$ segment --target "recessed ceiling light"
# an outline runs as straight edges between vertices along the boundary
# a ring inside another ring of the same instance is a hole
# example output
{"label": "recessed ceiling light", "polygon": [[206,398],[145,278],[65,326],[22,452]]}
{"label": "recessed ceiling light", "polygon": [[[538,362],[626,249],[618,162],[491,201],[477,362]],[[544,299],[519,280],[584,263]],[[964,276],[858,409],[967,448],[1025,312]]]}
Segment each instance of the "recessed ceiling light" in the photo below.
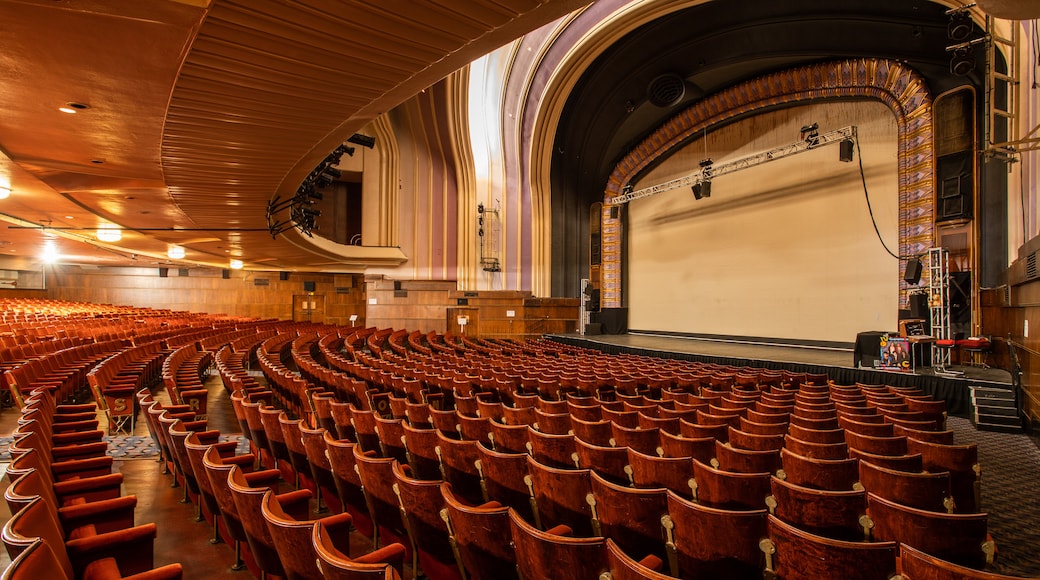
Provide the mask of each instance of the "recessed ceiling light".
{"label": "recessed ceiling light", "polygon": [[168,249],[168,257],[171,259],[181,259],[185,257],[185,248],[181,246],[171,245]]}
{"label": "recessed ceiling light", "polygon": [[230,269],[241,269],[245,266],[242,261],[237,259],[231,259],[229,262]]}
{"label": "recessed ceiling light", "polygon": [[59,111],[66,113],[73,114],[79,111],[82,111],[90,108],[90,106],[86,104],[77,102],[70,102],[59,108]]}
{"label": "recessed ceiling light", "polygon": [[74,218],[74,217],[70,215],[67,215],[63,217],[68,220],[73,220]]}
{"label": "recessed ceiling light", "polygon": [[9,197],[11,193],[11,189],[8,187],[4,186],[0,186],[0,199],[5,199]]}

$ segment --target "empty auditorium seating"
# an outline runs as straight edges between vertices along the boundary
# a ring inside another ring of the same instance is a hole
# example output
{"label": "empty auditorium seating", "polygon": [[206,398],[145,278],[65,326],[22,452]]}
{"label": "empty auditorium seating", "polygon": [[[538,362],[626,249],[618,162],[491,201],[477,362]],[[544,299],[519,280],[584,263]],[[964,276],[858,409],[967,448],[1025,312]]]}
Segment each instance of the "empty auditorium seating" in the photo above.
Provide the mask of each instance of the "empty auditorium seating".
{"label": "empty auditorium seating", "polygon": [[895,541],[881,542],[851,542],[822,537],[806,532],[786,523],[774,516],[768,516],[768,538],[762,541],[761,547],[766,559],[766,577],[781,580],[813,580],[821,578],[839,578],[851,580],[888,580],[895,576],[898,545]]}

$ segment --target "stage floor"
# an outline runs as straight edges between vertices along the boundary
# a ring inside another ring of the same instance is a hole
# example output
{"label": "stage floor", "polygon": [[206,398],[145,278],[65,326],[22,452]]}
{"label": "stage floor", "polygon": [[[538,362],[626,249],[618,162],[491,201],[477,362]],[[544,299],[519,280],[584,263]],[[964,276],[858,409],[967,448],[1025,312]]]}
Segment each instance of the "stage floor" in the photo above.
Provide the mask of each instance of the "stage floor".
{"label": "stage floor", "polygon": [[[724,340],[635,333],[616,335],[581,335],[573,333],[560,336],[587,341],[591,343],[646,350],[747,360],[748,366],[756,366],[754,361],[759,361],[777,364],[796,364],[856,369],[853,348],[825,348],[806,346],[789,346]],[[963,376],[956,377],[963,380],[1011,385],[1011,376],[1008,371],[1001,369],[959,365],[952,365],[950,369],[963,372]],[[932,377],[937,376],[930,367],[918,367],[913,374]],[[911,374],[892,371],[876,371],[900,375]]]}

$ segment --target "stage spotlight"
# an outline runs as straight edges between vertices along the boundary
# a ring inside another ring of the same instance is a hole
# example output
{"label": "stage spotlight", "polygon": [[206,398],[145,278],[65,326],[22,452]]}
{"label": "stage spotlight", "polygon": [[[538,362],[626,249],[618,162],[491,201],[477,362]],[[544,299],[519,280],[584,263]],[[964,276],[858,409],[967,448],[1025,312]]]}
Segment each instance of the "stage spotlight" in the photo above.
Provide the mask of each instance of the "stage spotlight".
{"label": "stage spotlight", "polygon": [[807,144],[809,148],[819,145],[818,123],[813,123],[810,125],[806,125],[801,128],[801,137]]}
{"label": "stage spotlight", "polygon": [[713,161],[710,157],[699,161],[699,166],[701,167],[702,179],[709,182],[713,175]]}
{"label": "stage spotlight", "polygon": [[950,63],[950,73],[957,76],[966,76],[972,72],[976,66],[976,60],[969,48],[959,48],[953,52]]}
{"label": "stage spotlight", "polygon": [[348,142],[368,148],[373,148],[377,139],[374,137],[358,133],[354,133],[351,137],[347,139]]}
{"label": "stage spotlight", "polygon": [[959,11],[951,14],[947,29],[948,39],[955,42],[962,42],[968,39],[972,35],[974,27],[970,15],[967,11]]}
{"label": "stage spotlight", "polygon": [[708,198],[711,194],[711,181],[702,181],[692,186],[692,191],[695,199],[699,200],[703,198]]}
{"label": "stage spotlight", "polygon": [[315,184],[319,187],[327,187],[329,186],[341,177],[342,173],[338,170],[331,167],[326,167],[319,172],[315,179]]}

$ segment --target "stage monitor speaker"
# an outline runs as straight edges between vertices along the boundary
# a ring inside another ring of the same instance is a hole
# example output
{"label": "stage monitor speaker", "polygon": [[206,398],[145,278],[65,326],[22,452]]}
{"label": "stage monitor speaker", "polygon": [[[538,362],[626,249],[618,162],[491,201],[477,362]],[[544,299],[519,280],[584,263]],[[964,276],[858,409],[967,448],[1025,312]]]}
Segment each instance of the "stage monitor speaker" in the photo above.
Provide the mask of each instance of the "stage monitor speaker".
{"label": "stage monitor speaker", "polygon": [[222,278],[225,279],[230,279],[230,275],[231,273],[229,269],[222,269]]}
{"label": "stage monitor speaker", "polygon": [[168,268],[164,267],[159,267],[158,270],[159,277],[165,278],[168,277]]}
{"label": "stage monitor speaker", "polygon": [[919,284],[922,273],[922,263],[920,259],[915,258],[907,261],[904,277],[904,280],[909,284],[914,285]]}
{"label": "stage monitor speaker", "polygon": [[316,289],[316,282],[314,281],[304,281],[304,291],[307,292],[314,292]]}
{"label": "stage monitor speaker", "polygon": [[852,162],[854,159],[854,142],[850,139],[844,139],[840,144],[839,160],[842,162]]}
{"label": "stage monitor speaker", "polygon": [[279,272],[279,278],[281,281],[285,281],[289,280],[290,273],[285,271],[281,271],[283,272]]}

